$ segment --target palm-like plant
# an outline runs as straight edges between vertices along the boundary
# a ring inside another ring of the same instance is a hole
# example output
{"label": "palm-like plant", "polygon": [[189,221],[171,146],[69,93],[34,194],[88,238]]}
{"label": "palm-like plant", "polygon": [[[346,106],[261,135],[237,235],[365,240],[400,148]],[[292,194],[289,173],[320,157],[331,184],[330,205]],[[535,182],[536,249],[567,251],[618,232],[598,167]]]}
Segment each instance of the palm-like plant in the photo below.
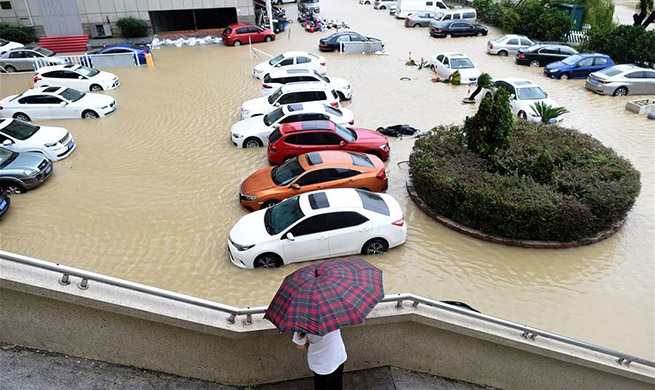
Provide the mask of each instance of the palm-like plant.
{"label": "palm-like plant", "polygon": [[461,81],[461,75],[459,71],[460,70],[457,70],[451,75],[450,80],[453,85],[460,85]]}
{"label": "palm-like plant", "polygon": [[548,124],[550,120],[558,117],[564,114],[570,112],[566,108],[562,107],[554,107],[550,105],[543,102],[537,102],[531,107],[533,111],[536,115],[540,116],[543,123]]}
{"label": "palm-like plant", "polygon": [[636,10],[638,13],[633,14],[634,25],[637,26],[641,25],[646,27],[647,26],[655,21],[655,5],[653,0],[639,0],[636,5]]}
{"label": "palm-like plant", "polygon": [[477,86],[473,93],[469,96],[468,100],[474,100],[477,95],[483,90],[481,89],[489,89],[493,87],[493,80],[491,76],[487,73],[482,73],[478,78],[477,82]]}

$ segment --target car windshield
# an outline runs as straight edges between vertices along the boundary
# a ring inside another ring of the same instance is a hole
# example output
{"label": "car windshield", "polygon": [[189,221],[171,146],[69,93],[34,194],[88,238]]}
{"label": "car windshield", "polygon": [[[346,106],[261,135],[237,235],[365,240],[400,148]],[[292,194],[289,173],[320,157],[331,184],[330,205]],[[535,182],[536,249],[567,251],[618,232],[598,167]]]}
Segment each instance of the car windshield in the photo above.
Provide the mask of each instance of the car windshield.
{"label": "car windshield", "polygon": [[304,214],[301,209],[299,203],[299,196],[294,196],[266,210],[264,218],[264,222],[266,230],[270,235],[274,235],[278,234],[300,219],[304,217]]}
{"label": "car windshield", "polygon": [[54,52],[42,47],[38,47],[34,49],[34,50],[48,57],[56,55],[55,54],[55,52]]}
{"label": "car windshield", "polygon": [[0,131],[1,132],[13,138],[20,140],[25,140],[29,138],[37,132],[41,128],[32,124],[16,120],[14,120],[8,125],[2,129]]}
{"label": "car windshield", "polygon": [[284,55],[282,54],[281,54],[276,57],[275,57],[268,61],[269,65],[274,66],[278,63],[284,59]]}
{"label": "car windshield", "polygon": [[352,142],[356,140],[357,139],[356,132],[353,130],[345,128],[335,123],[334,125],[335,127],[335,132],[348,142]]}
{"label": "car windshield", "polygon": [[66,89],[59,93],[60,96],[69,101],[74,102],[78,101],[79,100],[86,95],[84,93],[70,88],[66,88]]}
{"label": "car windshield", "polygon": [[228,27],[226,28],[225,28],[223,32],[225,35],[229,35],[232,31],[232,29]]}
{"label": "car windshield", "polygon": [[325,105],[326,111],[331,114],[335,116],[342,117],[343,115],[342,111],[340,109],[334,108],[335,107]]}
{"label": "car windshield", "polygon": [[280,107],[269,113],[264,116],[263,120],[266,126],[270,126],[278,122],[284,115],[284,113],[282,107]]}
{"label": "car windshield", "polygon": [[474,66],[472,62],[467,58],[454,58],[452,59],[451,60],[451,68],[454,69],[467,69],[474,68]]}
{"label": "car windshield", "polygon": [[99,72],[98,70],[84,66],[80,66],[80,67],[76,69],[76,72],[86,77],[92,77],[98,74]]}
{"label": "car windshield", "polygon": [[269,104],[274,104],[282,94],[282,88],[280,87],[268,97],[268,100]]}
{"label": "car windshield", "polygon": [[331,81],[328,78],[322,75],[315,71],[314,72],[314,73],[317,78],[325,83],[329,83]]}
{"label": "car windshield", "polygon": [[576,64],[578,61],[582,59],[583,58],[579,55],[571,55],[563,60],[562,62],[567,65],[571,66]]}
{"label": "car windshield", "polygon": [[3,168],[10,164],[18,155],[19,154],[6,149],[0,147],[0,168]]}
{"label": "car windshield", "polygon": [[271,172],[271,177],[273,181],[276,185],[282,186],[287,185],[297,177],[304,172],[304,170],[301,165],[297,157],[294,157],[283,164],[279,166],[274,168]]}
{"label": "car windshield", "polygon": [[544,91],[540,87],[537,86],[533,87],[518,88],[517,91],[519,100],[534,100],[543,99],[547,97]]}

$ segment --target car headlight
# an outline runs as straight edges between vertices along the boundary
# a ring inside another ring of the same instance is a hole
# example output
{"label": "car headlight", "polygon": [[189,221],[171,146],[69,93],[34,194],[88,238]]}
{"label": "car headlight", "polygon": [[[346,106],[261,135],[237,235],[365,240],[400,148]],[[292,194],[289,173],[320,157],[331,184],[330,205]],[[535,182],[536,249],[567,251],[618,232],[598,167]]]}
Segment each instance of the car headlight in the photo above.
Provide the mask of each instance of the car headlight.
{"label": "car headlight", "polygon": [[22,172],[27,176],[36,176],[38,173],[38,171],[31,169],[26,169]]}
{"label": "car headlight", "polygon": [[243,137],[243,135],[242,134],[234,133],[231,135],[235,138],[239,139]]}
{"label": "car headlight", "polygon": [[381,149],[386,151],[389,147],[388,144],[383,144],[385,145],[381,145],[380,148]]}
{"label": "car headlight", "polygon": [[43,145],[46,147],[53,147],[57,145],[58,143],[59,142],[55,142],[51,143],[47,143]]}
{"label": "car headlight", "polygon": [[109,106],[110,105],[106,105],[101,107],[98,109],[102,109],[100,110],[108,108]]}
{"label": "car headlight", "polygon": [[250,110],[246,109],[242,109],[242,114],[244,115],[248,115],[250,114]]}
{"label": "car headlight", "polygon": [[250,249],[255,246],[255,244],[246,246],[237,244],[230,239],[230,241],[235,248],[239,251],[246,251]]}
{"label": "car headlight", "polygon": [[254,201],[260,198],[258,197],[260,196],[252,196],[244,194],[241,194],[241,197],[246,200],[249,201]]}

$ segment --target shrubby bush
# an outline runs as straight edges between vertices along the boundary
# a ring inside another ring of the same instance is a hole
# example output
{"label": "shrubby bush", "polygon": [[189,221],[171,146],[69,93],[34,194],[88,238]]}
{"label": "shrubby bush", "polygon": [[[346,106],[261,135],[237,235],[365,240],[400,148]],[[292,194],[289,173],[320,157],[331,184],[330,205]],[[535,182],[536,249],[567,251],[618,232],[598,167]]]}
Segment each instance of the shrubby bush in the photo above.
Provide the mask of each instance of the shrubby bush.
{"label": "shrubby bush", "polygon": [[435,212],[459,223],[491,235],[517,239],[570,242],[593,236],[625,218],[640,191],[640,174],[630,163],[592,137],[571,129],[519,120],[515,123],[510,145],[485,158],[467,147],[464,129],[460,126],[436,127],[431,135],[417,140],[410,158],[410,170],[417,193]]}
{"label": "shrubby bush", "polygon": [[122,18],[117,21],[117,24],[121,31],[122,36],[128,38],[135,38],[144,37],[148,35],[149,26],[147,22],[141,19],[136,18],[132,17],[125,17],[127,18]]}
{"label": "shrubby bush", "polygon": [[643,26],[619,25],[619,26],[602,29],[594,29],[590,30],[588,39],[583,45],[584,51],[599,52],[609,55],[617,64],[626,63],[633,63],[651,67],[655,67],[655,31],[647,30]]}
{"label": "shrubby bush", "polygon": [[0,23],[0,38],[7,40],[26,44],[36,41],[35,31],[33,27],[29,26],[16,25],[4,23]]}

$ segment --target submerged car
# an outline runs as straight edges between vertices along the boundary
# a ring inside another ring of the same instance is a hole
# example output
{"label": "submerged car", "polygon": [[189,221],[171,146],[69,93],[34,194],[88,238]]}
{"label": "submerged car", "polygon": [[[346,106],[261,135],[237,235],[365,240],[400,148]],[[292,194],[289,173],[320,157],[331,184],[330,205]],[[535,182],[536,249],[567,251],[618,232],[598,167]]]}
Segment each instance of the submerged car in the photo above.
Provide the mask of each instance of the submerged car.
{"label": "submerged car", "polygon": [[585,84],[586,88],[594,92],[601,94],[617,96],[636,95],[655,95],[655,70],[647,68],[643,68],[632,64],[623,64],[610,67],[590,74]]}
{"label": "submerged car", "polygon": [[262,85],[261,92],[262,96],[268,96],[281,86],[292,83],[320,83],[331,86],[338,93],[340,100],[350,100],[352,97],[352,89],[350,83],[344,79],[333,77],[327,77],[312,69],[288,69],[284,70],[276,70],[266,75],[262,81]]}
{"label": "submerged car", "polygon": [[384,162],[388,159],[390,152],[390,146],[386,137],[378,132],[360,128],[346,128],[329,121],[305,121],[283,124],[269,135],[268,154],[268,160],[273,165],[280,164],[289,159],[304,153],[323,150],[336,150],[351,151],[376,155]]}
{"label": "submerged car", "polygon": [[31,45],[20,48],[10,50],[0,55],[0,67],[4,69],[7,73],[12,73],[18,71],[33,71],[36,67],[35,63],[38,61],[41,65],[46,65],[50,66],[55,65],[61,65],[69,63],[67,59],[62,57],[58,57],[56,53],[48,49],[39,46]]}
{"label": "submerged car", "polygon": [[568,57],[579,53],[575,49],[563,44],[555,44],[539,43],[524,49],[519,48],[515,57],[515,62],[520,65],[528,65],[534,67],[538,67],[545,66],[556,61],[560,61]]}
{"label": "submerged car", "polygon": [[554,62],[547,65],[544,70],[544,73],[547,77],[560,79],[579,78],[587,78],[591,73],[614,65],[613,60],[607,55],[596,53],[585,53],[581,54],[573,55],[561,61]]}
{"label": "submerged car", "polygon": [[302,83],[300,84],[294,84],[284,85],[279,88],[271,95],[252,99],[243,103],[241,109],[241,113],[242,119],[248,118],[254,116],[267,114],[279,106],[298,103],[321,102],[336,108],[340,108],[339,97],[337,92],[328,85],[311,83],[307,84]]}
{"label": "submerged car", "polygon": [[53,161],[57,161],[67,157],[75,150],[76,145],[70,133],[65,128],[38,126],[15,119],[5,118],[0,118],[0,145],[7,149],[17,152],[34,152],[39,153]]}
{"label": "submerged car", "polygon": [[30,89],[18,95],[12,95],[0,100],[0,117],[11,118],[27,121],[34,119],[54,119],[77,118],[90,119],[104,117],[114,112],[117,108],[115,99],[110,96],[99,94],[86,93],[70,88],[66,88],[58,87],[45,87]]}
{"label": "submerged car", "polygon": [[4,53],[13,49],[16,49],[24,47],[24,45],[20,43],[16,42],[14,42],[3,39],[0,38],[0,55]]}
{"label": "submerged car", "polygon": [[337,32],[319,40],[319,50],[324,51],[337,51],[341,50],[341,43],[345,44],[350,42],[365,43],[369,43],[374,46],[380,48],[379,50],[383,49],[384,45],[380,39],[364,36],[353,31],[344,31],[340,32]]}
{"label": "submerged car", "polygon": [[362,153],[338,151],[319,151],[300,155],[291,159],[279,166],[263,168],[253,173],[241,184],[239,198],[242,206],[250,211],[266,208],[276,204],[285,199],[299,194],[320,189],[341,188],[358,188],[376,192],[384,192],[388,187],[388,180],[384,163],[376,156]]}
{"label": "submerged car", "polygon": [[221,36],[224,44],[230,46],[239,46],[243,44],[262,42],[269,42],[275,39],[275,33],[269,29],[254,25],[250,25],[237,23],[228,25],[223,31]]}
{"label": "submerged car", "polygon": [[53,168],[52,162],[41,154],[32,152],[19,153],[0,147],[0,189],[12,194],[19,194],[34,188],[40,185],[52,174]]}
{"label": "submerged car", "polygon": [[[134,44],[119,44],[115,45],[106,46],[102,48],[88,53],[89,54],[127,54],[132,53],[138,60],[139,64],[146,64],[146,54],[152,55],[152,53],[149,46],[140,45]],[[83,64],[89,67],[93,67],[93,57],[88,57],[88,56],[83,59]]]}
{"label": "submerged car", "polygon": [[261,63],[254,67],[253,72],[253,76],[261,80],[268,74],[276,70],[297,69],[310,69],[314,70],[320,74],[326,74],[326,61],[324,57],[316,55],[312,53],[301,51],[288,51],[290,52],[285,52],[267,61]]}
{"label": "submerged car", "polygon": [[430,36],[438,38],[443,37],[449,38],[459,36],[485,36],[488,34],[488,30],[485,26],[467,21],[455,20],[450,20],[446,21],[442,21],[435,25],[431,24],[430,31]]}
{"label": "submerged car", "polygon": [[522,35],[508,34],[488,41],[487,46],[487,53],[502,56],[515,55],[519,49],[524,49],[534,45],[535,43],[527,37]]}
{"label": "submerged car", "polygon": [[228,239],[228,252],[231,262],[239,268],[272,268],[296,262],[357,254],[379,254],[406,242],[407,228],[403,212],[399,204],[392,196],[363,190],[342,188],[311,192],[291,197],[272,207],[256,211],[241,218],[230,231]]}
{"label": "submerged car", "polygon": [[429,27],[431,22],[436,15],[437,11],[418,11],[420,12],[415,12],[409,15],[405,19],[405,27],[410,27],[414,28],[421,27]]}
{"label": "submerged car", "polygon": [[252,148],[264,146],[268,144],[268,137],[275,130],[279,124],[302,121],[321,120],[329,120],[342,125],[354,125],[355,121],[352,111],[344,108],[337,108],[321,103],[299,103],[281,106],[266,115],[247,118],[240,121],[233,125],[230,131],[232,143],[235,147]]}
{"label": "submerged car", "polygon": [[[497,88],[504,87],[510,94],[510,106],[513,114],[522,119],[537,122],[541,121],[541,117],[534,109],[535,103],[540,102],[553,107],[561,107],[551,99],[548,96],[538,85],[531,81],[526,79],[508,78],[494,81],[494,88],[485,92],[485,97],[491,97]],[[553,123],[561,121],[564,118],[560,115],[559,117],[551,119],[549,123]]]}
{"label": "submerged car", "polygon": [[55,66],[39,68],[34,77],[34,87],[41,87],[52,86],[69,87],[81,91],[102,91],[117,88],[120,84],[118,77],[114,74],[80,65],[61,65]]}
{"label": "submerged car", "polygon": [[477,80],[481,73],[475,66],[468,56],[458,53],[442,53],[431,57],[431,58],[428,62],[428,66],[432,67],[437,74],[439,76],[444,79],[449,79],[455,71],[459,72],[461,79],[461,84],[477,84]]}

